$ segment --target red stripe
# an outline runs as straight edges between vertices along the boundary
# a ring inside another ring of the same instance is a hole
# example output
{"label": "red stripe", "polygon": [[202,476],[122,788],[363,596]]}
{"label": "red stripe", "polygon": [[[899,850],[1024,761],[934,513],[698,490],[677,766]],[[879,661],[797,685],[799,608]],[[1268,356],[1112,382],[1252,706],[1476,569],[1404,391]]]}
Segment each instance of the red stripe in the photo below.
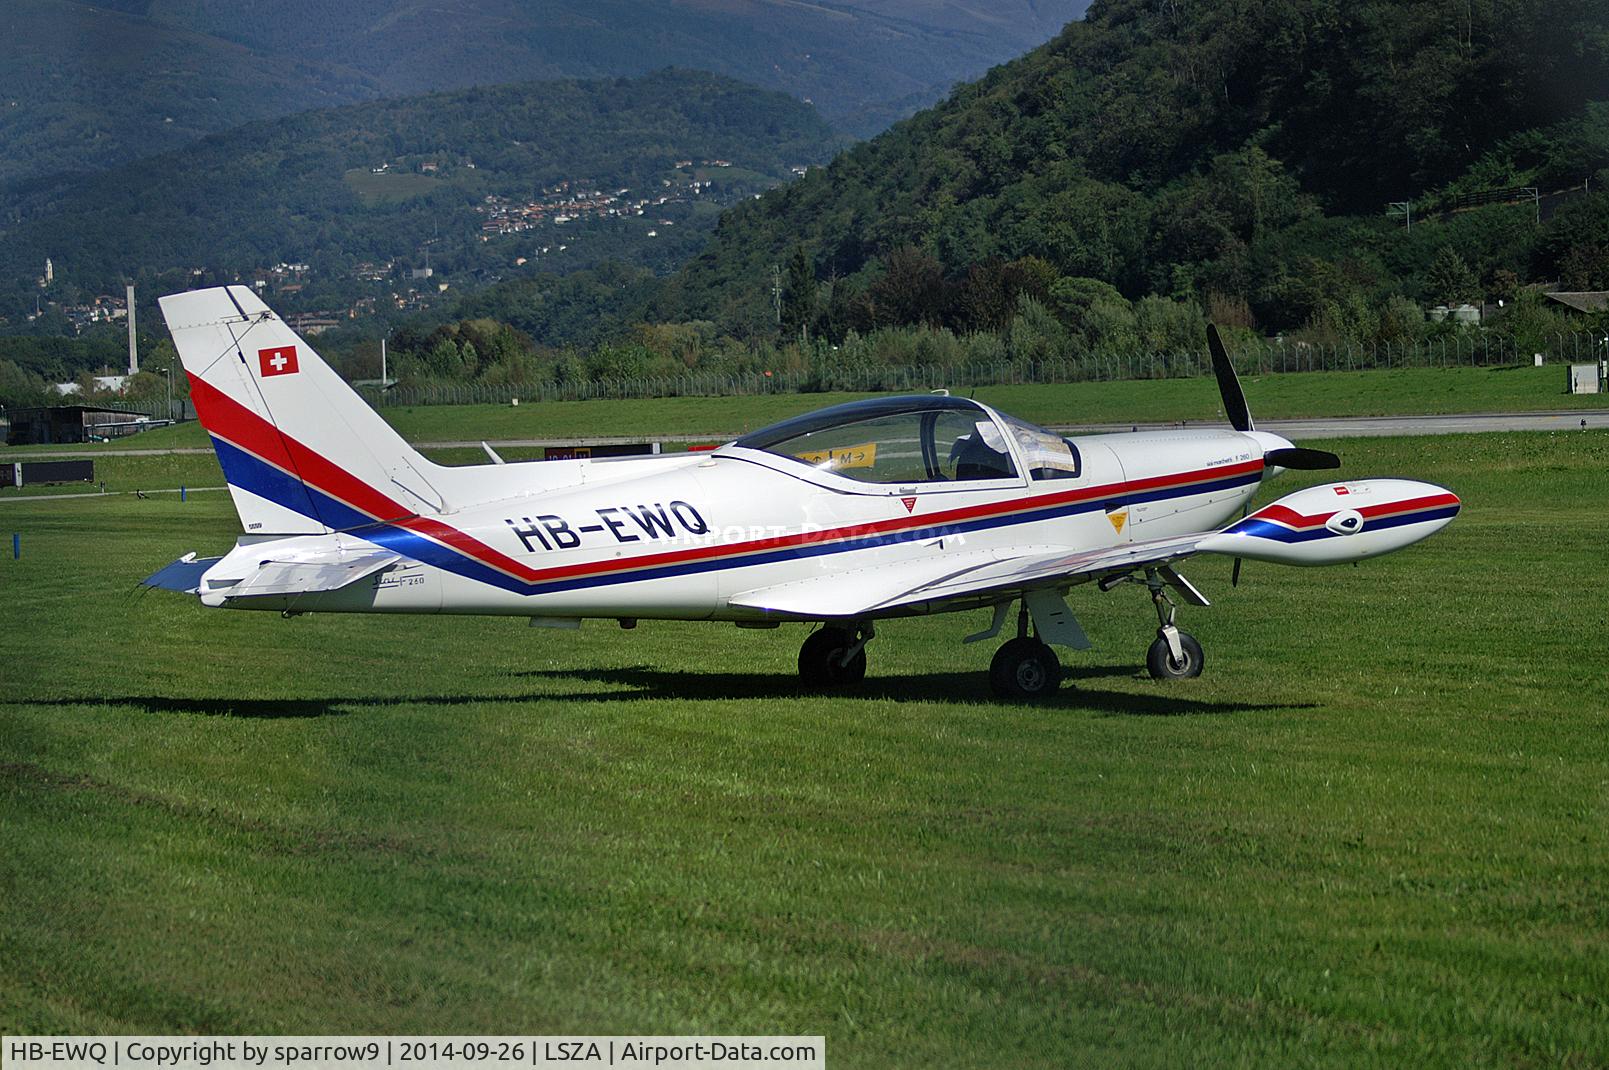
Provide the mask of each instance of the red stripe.
{"label": "red stripe", "polygon": [[191,389],[191,399],[200,420],[207,431],[225,438],[235,445],[281,468],[294,473],[295,469],[281,433],[273,426],[229,396],[193,374],[187,373]]}
{"label": "red stripe", "polygon": [[535,571],[529,575],[544,581],[676,564],[721,556],[737,557],[766,551],[871,536],[1016,512],[1025,512],[1104,497],[1134,489],[1145,489],[1207,481],[1262,469],[1261,459],[1233,466],[1153,478],[1133,483],[1100,486],[1062,493],[954,509],[915,518],[904,517],[834,529],[772,537],[731,546],[709,546],[652,554],[628,559],[574,564]]}

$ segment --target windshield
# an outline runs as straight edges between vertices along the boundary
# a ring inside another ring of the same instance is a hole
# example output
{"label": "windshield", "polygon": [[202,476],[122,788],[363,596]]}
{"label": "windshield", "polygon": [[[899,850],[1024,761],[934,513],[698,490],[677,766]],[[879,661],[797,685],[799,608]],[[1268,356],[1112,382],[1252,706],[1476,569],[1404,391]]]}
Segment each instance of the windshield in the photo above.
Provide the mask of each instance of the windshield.
{"label": "windshield", "polygon": [[905,407],[902,411],[885,411],[857,419],[855,410],[841,414],[850,418],[831,422],[814,420],[795,429],[779,426],[780,433],[738,441],[849,479],[880,484],[1011,479],[1018,477],[1001,433],[986,412],[973,405],[928,408]]}
{"label": "windshield", "polygon": [[1037,480],[1076,478],[1080,472],[1080,460],[1077,450],[1070,441],[1039,426],[1002,414],[1002,419],[1015,439],[1031,478]]}

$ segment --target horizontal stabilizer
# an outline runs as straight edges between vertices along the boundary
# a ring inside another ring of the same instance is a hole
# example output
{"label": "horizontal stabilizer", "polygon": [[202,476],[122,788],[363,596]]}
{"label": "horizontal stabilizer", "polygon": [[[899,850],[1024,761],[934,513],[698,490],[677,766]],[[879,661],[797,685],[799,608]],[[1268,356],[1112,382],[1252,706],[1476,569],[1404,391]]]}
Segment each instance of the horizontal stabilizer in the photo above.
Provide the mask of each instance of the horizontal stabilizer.
{"label": "horizontal stabilizer", "polygon": [[171,563],[140,582],[140,586],[189,594],[197,593],[201,585],[202,577],[208,569],[218,562],[221,558],[198,559],[193,551]]}
{"label": "horizontal stabilizer", "polygon": [[220,592],[229,598],[328,592],[338,590],[402,560],[402,556],[394,552],[382,551],[338,556],[323,560],[263,560],[256,569],[235,585]]}

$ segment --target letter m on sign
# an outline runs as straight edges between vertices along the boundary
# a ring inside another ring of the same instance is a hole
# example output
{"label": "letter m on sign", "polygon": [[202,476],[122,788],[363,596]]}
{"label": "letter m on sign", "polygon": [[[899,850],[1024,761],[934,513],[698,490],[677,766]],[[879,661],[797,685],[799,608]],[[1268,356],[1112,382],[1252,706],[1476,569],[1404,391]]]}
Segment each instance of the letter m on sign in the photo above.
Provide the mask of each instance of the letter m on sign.
{"label": "letter m on sign", "polygon": [[277,375],[296,373],[298,369],[296,346],[292,345],[258,350],[261,377],[267,377]]}

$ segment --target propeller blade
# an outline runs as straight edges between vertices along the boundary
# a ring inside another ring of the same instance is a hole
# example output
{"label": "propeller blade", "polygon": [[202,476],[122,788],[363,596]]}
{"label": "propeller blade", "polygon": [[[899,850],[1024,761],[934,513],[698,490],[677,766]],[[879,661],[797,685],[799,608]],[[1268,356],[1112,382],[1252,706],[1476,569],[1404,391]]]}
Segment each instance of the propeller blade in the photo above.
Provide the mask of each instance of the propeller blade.
{"label": "propeller blade", "polygon": [[1226,416],[1235,430],[1244,432],[1255,429],[1244,394],[1220,337],[1215,324],[1208,322],[1207,335],[1213,368],[1220,390]]}
{"label": "propeller blade", "polygon": [[1325,451],[1300,447],[1269,449],[1264,455],[1265,465],[1294,470],[1326,470],[1337,469],[1342,465],[1340,459],[1336,454]]}

